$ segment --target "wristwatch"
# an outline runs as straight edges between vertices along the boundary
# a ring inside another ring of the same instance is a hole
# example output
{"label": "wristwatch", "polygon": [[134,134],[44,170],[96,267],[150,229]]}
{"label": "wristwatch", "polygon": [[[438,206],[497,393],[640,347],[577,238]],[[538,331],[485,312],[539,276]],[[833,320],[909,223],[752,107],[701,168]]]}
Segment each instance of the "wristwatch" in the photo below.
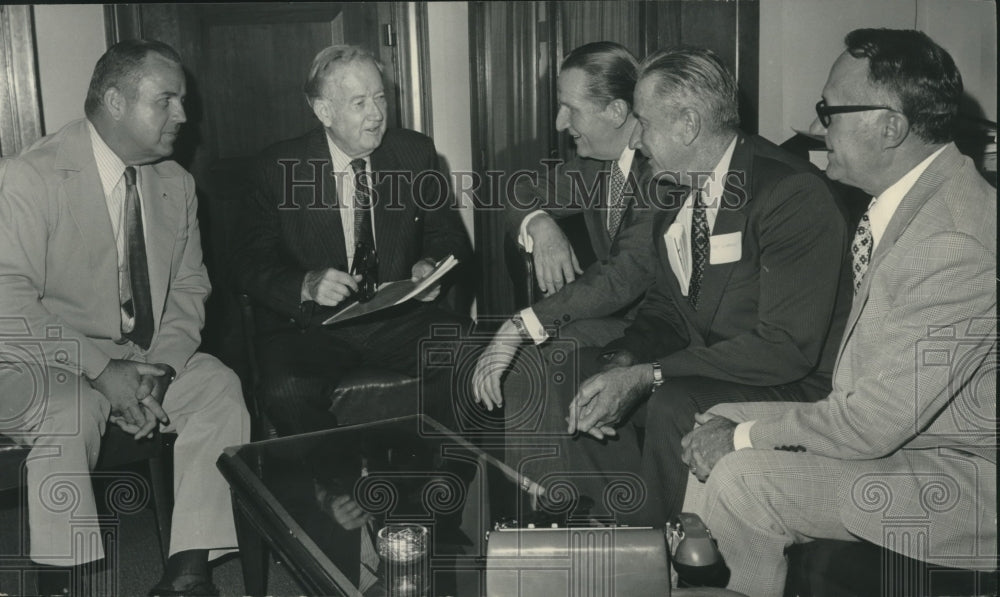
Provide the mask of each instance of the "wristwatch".
{"label": "wristwatch", "polygon": [[661,366],[659,362],[655,361],[651,363],[653,371],[653,389],[660,387],[664,383],[664,379]]}

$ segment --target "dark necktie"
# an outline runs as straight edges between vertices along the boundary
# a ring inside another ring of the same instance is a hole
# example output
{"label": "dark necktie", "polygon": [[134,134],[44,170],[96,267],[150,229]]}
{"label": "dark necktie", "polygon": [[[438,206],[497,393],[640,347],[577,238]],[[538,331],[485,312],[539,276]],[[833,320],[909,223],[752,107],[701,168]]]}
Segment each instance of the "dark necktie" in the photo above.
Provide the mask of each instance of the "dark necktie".
{"label": "dark necktie", "polygon": [[625,177],[617,161],[612,163],[610,190],[608,208],[609,206],[608,223],[607,227],[610,238],[614,240],[619,230],[625,211],[624,193]]}
{"label": "dark necktie", "polygon": [[134,167],[128,166],[125,170],[126,189],[125,212],[125,245],[128,287],[127,299],[122,305],[122,310],[135,320],[131,326],[123,318],[122,329],[123,336],[145,350],[149,348],[153,334],[153,318],[147,259],[144,237],[141,206],[136,185],[136,173]]}
{"label": "dark necktie", "polygon": [[351,165],[355,175],[355,184],[353,220],[355,241],[355,246],[351,269],[351,274],[359,274],[363,277],[359,284],[358,298],[363,301],[369,300],[374,294],[377,289],[378,275],[378,260],[372,226],[372,200],[369,176],[366,170],[364,158],[352,160]]}
{"label": "dark necktie", "polygon": [[374,241],[372,232],[371,203],[370,184],[364,160],[359,158],[352,161],[351,164],[355,177],[354,210],[354,232],[356,244],[365,243],[369,247],[374,248]]}
{"label": "dark necktie", "polygon": [[857,294],[860,288],[861,283],[869,265],[874,243],[870,224],[869,213],[872,205],[874,205],[874,199],[872,203],[866,211],[858,225],[851,247],[854,279],[854,293]]}
{"label": "dark necktie", "polygon": [[706,210],[701,191],[696,190],[693,197],[694,208],[692,213],[691,232],[692,270],[689,286],[688,299],[692,308],[697,309],[700,292],[700,288],[705,268],[709,258],[709,231]]}

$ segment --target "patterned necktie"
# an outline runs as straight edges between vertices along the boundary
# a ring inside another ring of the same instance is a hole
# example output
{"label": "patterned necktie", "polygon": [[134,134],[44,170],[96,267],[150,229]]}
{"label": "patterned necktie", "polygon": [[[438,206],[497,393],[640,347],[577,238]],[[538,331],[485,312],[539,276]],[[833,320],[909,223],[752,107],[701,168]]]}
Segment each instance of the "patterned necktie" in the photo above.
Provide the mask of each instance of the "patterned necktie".
{"label": "patterned necktie", "polygon": [[608,205],[609,209],[607,229],[611,239],[614,240],[620,227],[626,209],[623,192],[625,183],[625,177],[617,161],[612,164],[610,191]]}
{"label": "patterned necktie", "polygon": [[864,276],[868,268],[870,261],[874,242],[871,230],[869,215],[871,208],[874,204],[874,199],[864,214],[858,225],[851,247],[854,279],[854,291],[855,295],[858,293]]}
{"label": "patterned necktie", "polygon": [[136,170],[130,166],[125,169],[126,191],[125,212],[126,260],[128,288],[122,288],[122,310],[127,317],[123,317],[122,324],[123,336],[145,350],[149,348],[153,334],[153,319],[150,286],[140,201],[136,185]]}
{"label": "patterned necktie", "polygon": [[372,230],[370,180],[367,172],[364,159],[359,159],[352,160],[351,164],[355,177],[354,210],[354,231],[356,244],[364,243],[368,248],[374,248],[374,242]]}
{"label": "patterned necktie", "polygon": [[372,201],[370,179],[365,167],[365,161],[359,158],[352,161],[351,165],[355,173],[354,215],[353,219],[355,242],[354,253],[350,270],[351,275],[361,275],[357,296],[359,300],[363,302],[371,299],[377,290],[378,280],[378,259],[372,225]]}
{"label": "patterned necktie", "polygon": [[709,259],[709,231],[706,210],[701,191],[697,190],[694,195],[691,228],[691,240],[692,270],[689,285],[688,300],[693,309],[697,309],[703,275]]}

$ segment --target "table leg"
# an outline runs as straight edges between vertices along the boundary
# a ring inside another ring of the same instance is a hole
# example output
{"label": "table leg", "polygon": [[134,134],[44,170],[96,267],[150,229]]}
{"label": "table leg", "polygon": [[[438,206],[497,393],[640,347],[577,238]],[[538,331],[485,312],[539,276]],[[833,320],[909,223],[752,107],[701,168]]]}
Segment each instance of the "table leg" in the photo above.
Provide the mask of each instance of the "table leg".
{"label": "table leg", "polygon": [[267,574],[269,559],[269,549],[261,534],[254,528],[244,513],[238,498],[234,491],[233,500],[234,516],[242,567],[245,593],[252,596],[265,595],[267,588]]}

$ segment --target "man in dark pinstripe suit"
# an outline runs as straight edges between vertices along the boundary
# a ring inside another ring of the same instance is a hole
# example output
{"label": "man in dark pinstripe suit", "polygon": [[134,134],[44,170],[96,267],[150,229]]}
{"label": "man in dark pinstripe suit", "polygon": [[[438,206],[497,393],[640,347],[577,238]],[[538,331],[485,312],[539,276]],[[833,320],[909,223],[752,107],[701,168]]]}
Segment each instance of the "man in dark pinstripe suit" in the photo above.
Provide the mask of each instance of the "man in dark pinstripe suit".
{"label": "man in dark pinstripe suit", "polygon": [[[386,100],[380,67],[372,54],[353,46],[330,46],[316,55],[305,88],[308,101],[323,127],[298,138],[278,143],[263,152],[235,263],[239,283],[257,304],[262,397],[271,420],[282,436],[336,426],[327,396],[346,372],[366,365],[416,376],[419,361],[418,344],[435,323],[467,324],[469,320],[434,304],[439,286],[398,307],[331,327],[320,323],[353,298],[369,279],[384,282],[425,277],[436,262],[450,254],[466,262],[472,253],[446,178],[441,172],[432,139],[406,129],[386,129]],[[438,403],[423,410],[449,424],[450,393],[445,385],[440,392],[424,393]]]}

